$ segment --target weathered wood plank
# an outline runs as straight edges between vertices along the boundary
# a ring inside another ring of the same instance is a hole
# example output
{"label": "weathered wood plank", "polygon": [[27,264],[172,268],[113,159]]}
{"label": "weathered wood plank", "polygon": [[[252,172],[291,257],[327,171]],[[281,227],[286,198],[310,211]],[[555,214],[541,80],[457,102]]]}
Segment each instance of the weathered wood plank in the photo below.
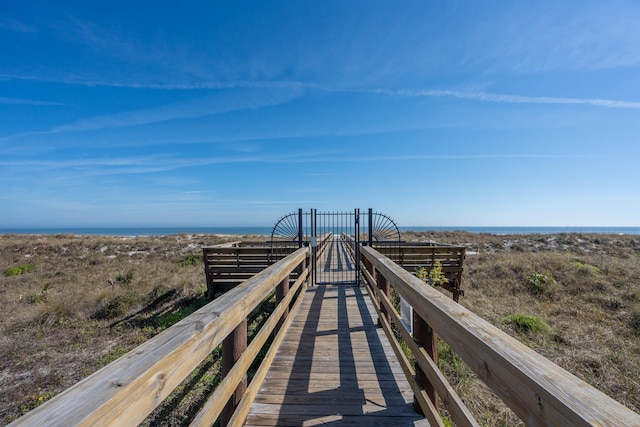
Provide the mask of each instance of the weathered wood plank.
{"label": "weathered wood plank", "polygon": [[[344,364],[340,368],[340,373],[353,371],[364,372],[372,372],[391,373],[402,372],[402,370],[394,364],[389,366],[378,366],[373,359],[349,359],[345,357],[341,359],[301,360],[295,360],[295,367],[298,369],[303,369],[310,372],[317,371],[325,372],[330,369],[334,369],[336,362]],[[283,361],[280,359],[272,364],[272,370],[291,371],[292,367],[291,359]],[[349,362],[349,366],[345,366],[345,362]]]}
{"label": "weathered wood plank", "polygon": [[[297,381],[270,379],[268,383],[264,383],[260,390],[267,394],[282,394],[282,391],[294,393],[301,392],[313,392],[327,390],[337,390],[342,389],[349,390],[354,389],[371,390],[375,392],[386,392],[384,391],[394,392],[398,390],[398,383],[395,378],[391,380],[373,379],[375,380],[365,380],[361,378],[353,379],[346,379],[337,378],[333,379],[324,379],[313,381],[313,383],[306,381]],[[402,387],[401,393],[406,393]]]}
{"label": "weathered wood plank", "polygon": [[413,425],[417,422],[425,423],[424,418],[414,412],[412,404],[413,394],[383,332],[377,328],[375,312],[365,289],[360,287],[321,285],[314,289],[308,290],[298,314],[295,318],[262,385],[247,418],[247,425],[313,425],[331,420],[340,424],[365,425]]}
{"label": "weathered wood plank", "polygon": [[[304,373],[306,372],[286,372],[270,371],[266,378],[275,379],[306,380],[311,381],[326,379],[340,379],[345,375],[338,372],[325,373],[319,372]],[[390,373],[364,373],[358,372],[356,375],[364,380],[376,380],[376,379],[389,381],[394,379],[399,380],[403,378],[401,375]]]}
{"label": "weathered wood plank", "polygon": [[[294,404],[276,404],[254,403],[252,406],[252,412],[266,414],[271,413],[281,415],[311,415],[315,416],[322,415],[362,415],[383,412],[388,416],[410,416],[415,414],[412,404],[404,402],[403,404],[385,406],[374,404],[365,399],[361,405],[345,404],[332,404],[330,405],[323,403],[315,405],[306,403]],[[372,424],[375,423],[372,419]]]}
{"label": "weathered wood plank", "polygon": [[361,254],[394,285],[397,291],[506,404],[528,425],[569,425],[640,426],[640,415],[632,411],[542,356],[429,286],[424,286],[423,282],[370,247],[362,247]]}
{"label": "weathered wood plank", "polygon": [[310,418],[304,415],[284,415],[262,414],[251,414],[244,426],[280,426],[284,427],[303,426],[331,425],[352,426],[364,426],[369,427],[373,425],[383,427],[427,426],[426,421],[417,415],[401,417],[395,416],[386,416],[378,414],[352,416],[344,415],[337,415],[317,416]]}
{"label": "weathered wood plank", "polygon": [[313,393],[309,396],[294,394],[281,394],[261,393],[255,398],[255,403],[291,405],[322,405],[347,404],[359,404],[363,402],[361,396],[366,395],[366,401],[374,404],[379,407],[394,406],[407,406],[407,399],[412,399],[412,394],[409,392],[398,394],[387,393],[386,397],[381,390],[376,391],[361,389],[347,389],[345,390],[325,390]]}

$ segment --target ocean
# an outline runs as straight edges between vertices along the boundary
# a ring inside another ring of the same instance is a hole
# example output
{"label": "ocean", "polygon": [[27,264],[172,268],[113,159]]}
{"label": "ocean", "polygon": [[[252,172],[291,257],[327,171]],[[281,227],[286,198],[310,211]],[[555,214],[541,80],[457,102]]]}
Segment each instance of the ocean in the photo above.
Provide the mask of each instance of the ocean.
{"label": "ocean", "polygon": [[[83,235],[121,236],[162,236],[176,234],[222,234],[245,235],[259,235],[270,236],[272,232],[272,227],[186,227],[134,227],[70,228],[0,228],[0,234],[35,234],[56,235],[60,234]],[[568,233],[627,234],[640,235],[640,226],[636,227],[563,227],[559,226],[551,227],[519,226],[407,226],[398,228],[402,231],[466,231],[474,233],[485,233],[501,235],[510,234],[545,234]],[[361,227],[362,232],[367,231]]]}

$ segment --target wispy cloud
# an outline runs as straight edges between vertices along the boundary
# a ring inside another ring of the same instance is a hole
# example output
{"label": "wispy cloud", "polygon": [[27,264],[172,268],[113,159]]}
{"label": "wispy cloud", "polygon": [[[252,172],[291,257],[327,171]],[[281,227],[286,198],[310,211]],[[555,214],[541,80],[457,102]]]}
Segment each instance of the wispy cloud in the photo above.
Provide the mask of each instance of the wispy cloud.
{"label": "wispy cloud", "polygon": [[250,110],[285,103],[297,97],[300,93],[296,91],[264,91],[260,92],[238,91],[232,91],[179,103],[111,115],[99,116],[81,120],[51,129],[49,133],[70,132],[143,125],[178,119],[196,118],[240,110]]}
{"label": "wispy cloud", "polygon": [[344,151],[326,151],[295,152],[287,154],[277,153],[269,154],[259,153],[234,156],[182,157],[168,156],[148,156],[109,158],[92,158],[53,160],[29,159],[0,160],[0,166],[40,171],[47,170],[65,170],[85,176],[140,174],[163,172],[179,169],[221,164],[256,163],[307,163],[319,158],[322,162],[337,157],[336,154],[344,154]]}
{"label": "wispy cloud", "polygon": [[357,157],[349,159],[336,159],[333,161],[358,161],[363,162],[404,161],[443,160],[467,160],[514,159],[562,159],[575,158],[598,157],[594,155],[590,156],[577,154],[575,155],[557,155],[528,153],[521,154],[490,154],[462,155],[455,154],[453,155],[416,155],[412,154],[406,155],[376,156],[369,156]]}
{"label": "wispy cloud", "polygon": [[640,9],[637,2],[621,0],[611,0],[607,2],[594,1],[572,2],[551,2],[543,7],[537,2],[514,2],[492,8],[477,4],[479,8],[484,8],[491,12],[491,19],[477,19],[465,33],[464,54],[464,65],[481,66],[488,72],[506,72],[533,73],[563,70],[598,70],[640,65],[640,52],[637,48],[637,41],[640,36],[640,27],[636,24],[640,18]]}
{"label": "wispy cloud", "polygon": [[[400,161],[487,159],[557,159],[586,157],[582,155],[555,155],[531,153],[517,154],[436,155],[401,154],[397,155],[363,156],[358,153],[341,152],[338,157],[335,152],[304,152],[285,155],[279,154],[268,154],[245,156],[182,158],[166,156],[127,157],[108,159],[93,158],[89,159],[53,160],[0,160],[0,166],[40,170],[61,169],[74,170],[87,176],[131,174],[162,172],[178,169],[219,164],[250,163],[322,163],[345,162],[377,162]],[[330,173],[310,173],[305,176],[324,177],[337,175]],[[291,189],[291,193],[299,190]]]}
{"label": "wispy cloud", "polygon": [[11,31],[22,33],[31,33],[36,31],[36,27],[29,25],[17,20],[13,19],[0,19],[0,29],[5,29]]}
{"label": "wispy cloud", "polygon": [[282,90],[241,90],[225,91],[209,96],[183,102],[151,108],[136,110],[128,112],[97,116],[79,120],[43,131],[39,131],[19,133],[0,138],[0,142],[13,140],[21,137],[56,134],[66,132],[79,132],[124,127],[138,126],[173,120],[196,118],[242,110],[252,110],[282,104],[290,101],[301,95],[301,91],[292,89]]}
{"label": "wispy cloud", "polygon": [[108,78],[103,75],[89,73],[85,72],[44,69],[40,72],[19,73],[0,72],[0,80],[17,80],[38,82],[57,83],[90,87],[105,87],[137,89],[178,91],[176,90],[214,90],[244,88],[296,90],[308,89],[331,90],[322,85],[311,82],[288,80],[271,81],[263,80],[214,80],[189,77],[173,78],[167,77],[165,82],[161,82],[132,78],[124,79]]}
{"label": "wispy cloud", "polygon": [[50,101],[32,100],[25,99],[13,98],[0,97],[0,104],[24,105],[43,106],[64,106],[65,104],[57,102]]}
{"label": "wispy cloud", "polygon": [[578,105],[585,105],[609,108],[640,109],[640,102],[626,101],[608,99],[592,98],[574,98],[552,97],[544,97],[513,95],[484,92],[466,92],[447,90],[376,90],[375,93],[412,97],[451,97],[475,101],[501,103],[545,104]]}

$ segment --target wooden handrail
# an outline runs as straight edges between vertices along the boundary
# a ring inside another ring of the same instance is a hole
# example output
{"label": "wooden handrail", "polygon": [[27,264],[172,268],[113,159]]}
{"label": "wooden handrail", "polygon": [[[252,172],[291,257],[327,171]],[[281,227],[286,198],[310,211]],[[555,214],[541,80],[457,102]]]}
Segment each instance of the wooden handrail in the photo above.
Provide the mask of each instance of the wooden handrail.
{"label": "wooden handrail", "polygon": [[203,252],[204,269],[207,286],[207,297],[213,299],[219,292],[227,290],[250,278],[267,267],[284,258],[299,249],[292,246],[286,247],[254,246],[237,245],[227,246],[206,246],[202,248]]}
{"label": "wooden handrail", "polygon": [[[302,271],[292,289],[297,291],[308,276],[308,271],[305,267],[309,252],[307,248],[301,248],[286,258],[264,270],[118,359],[40,406],[14,421],[10,426],[137,425],[142,421],[272,292],[286,278],[297,269]],[[265,341],[269,333],[265,333],[253,340]],[[281,300],[283,306],[291,301],[291,296]],[[226,386],[234,390],[236,385],[231,382]],[[280,319],[269,320],[271,327]],[[248,366],[247,358],[241,362],[243,367]],[[234,378],[243,377],[234,371]],[[280,308],[275,314],[283,312],[285,308]]]}
{"label": "wooden handrail", "polygon": [[[371,287],[375,290],[376,274],[380,275],[412,306],[414,310],[465,362],[527,425],[630,426],[640,426],[640,415],[634,412],[534,351],[428,285],[372,248],[363,246],[360,251],[366,279],[375,283]],[[384,305],[388,313],[391,303],[378,292],[378,305]],[[423,368],[432,381],[438,376],[432,371],[427,362]],[[453,418],[458,425],[468,424],[469,420]],[[437,384],[434,388],[446,388],[449,384]]]}

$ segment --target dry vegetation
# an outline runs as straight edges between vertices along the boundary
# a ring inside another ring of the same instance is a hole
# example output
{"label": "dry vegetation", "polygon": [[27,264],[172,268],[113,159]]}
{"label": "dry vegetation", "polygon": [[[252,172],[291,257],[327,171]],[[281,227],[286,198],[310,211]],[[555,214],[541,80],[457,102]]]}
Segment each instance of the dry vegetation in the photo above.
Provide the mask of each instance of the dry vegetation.
{"label": "dry vegetation", "polygon": [[[244,237],[186,235],[130,238],[104,237],[0,235],[0,274],[0,300],[3,315],[0,319],[0,421],[9,422],[100,368],[204,304],[205,281],[200,258],[201,246]],[[560,234],[556,235],[497,236],[459,232],[404,233],[405,240],[434,241],[465,245],[468,249],[463,286],[466,292],[460,303],[632,409],[640,413],[640,236]],[[504,406],[492,399],[491,394],[444,344],[440,350],[442,366],[483,425],[517,425],[519,421]],[[174,402],[160,409],[147,420],[148,425],[180,425],[190,410],[215,383],[218,369],[214,357],[204,363],[171,398]],[[534,327],[537,320],[546,323],[550,329]]]}
{"label": "dry vegetation", "polygon": [[[180,235],[161,237],[44,236],[0,235],[0,304],[3,314],[0,318],[0,423],[9,422],[102,367],[205,304],[204,291],[206,287],[201,258],[201,247],[242,237]],[[201,370],[193,375],[208,376],[212,363],[209,359]]]}
{"label": "dry vegetation", "polygon": [[[468,248],[463,283],[466,295],[460,300],[463,305],[553,361],[633,410],[640,413],[640,236],[563,234],[500,236],[459,232],[405,233],[405,240],[434,241],[463,245]],[[449,374],[463,398],[483,425],[517,425],[521,422],[506,408],[491,397],[491,393],[477,378],[446,346],[441,346],[441,365]]]}

